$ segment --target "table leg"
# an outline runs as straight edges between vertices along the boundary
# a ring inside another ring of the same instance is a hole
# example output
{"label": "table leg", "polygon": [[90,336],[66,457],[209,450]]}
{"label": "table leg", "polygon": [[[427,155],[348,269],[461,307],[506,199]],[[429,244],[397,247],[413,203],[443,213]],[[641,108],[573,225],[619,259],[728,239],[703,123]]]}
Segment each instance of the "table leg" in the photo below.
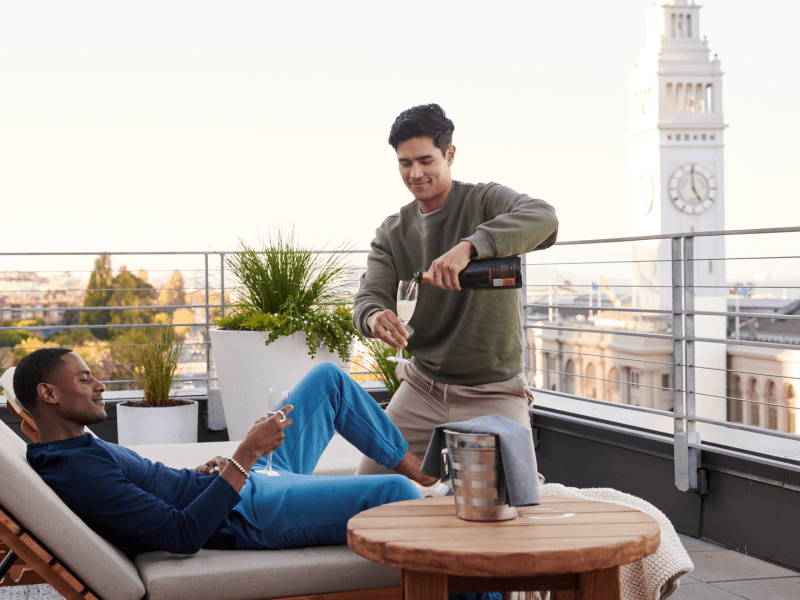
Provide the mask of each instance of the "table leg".
{"label": "table leg", "polygon": [[578,574],[577,590],[557,590],[552,595],[554,600],[621,600],[620,567],[612,567],[612,568],[586,572]]}
{"label": "table leg", "polygon": [[402,580],[403,600],[447,600],[448,596],[448,584],[447,575],[413,571],[407,570],[402,570]]}

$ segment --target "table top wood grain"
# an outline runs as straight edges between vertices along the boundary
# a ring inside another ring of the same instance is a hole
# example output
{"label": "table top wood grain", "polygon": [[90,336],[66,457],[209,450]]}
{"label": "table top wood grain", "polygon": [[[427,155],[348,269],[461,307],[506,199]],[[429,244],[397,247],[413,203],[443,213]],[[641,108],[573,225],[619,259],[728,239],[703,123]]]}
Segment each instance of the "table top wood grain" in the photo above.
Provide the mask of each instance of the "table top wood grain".
{"label": "table top wood grain", "polygon": [[348,544],[359,555],[382,564],[408,570],[457,576],[510,577],[577,573],[610,568],[634,562],[656,551],[660,543],[660,527],[654,518],[636,509],[614,504],[572,498],[544,496],[540,507],[520,507],[516,519],[499,522],[472,522],[456,518],[453,498],[428,498],[388,504],[362,512],[348,521]]}

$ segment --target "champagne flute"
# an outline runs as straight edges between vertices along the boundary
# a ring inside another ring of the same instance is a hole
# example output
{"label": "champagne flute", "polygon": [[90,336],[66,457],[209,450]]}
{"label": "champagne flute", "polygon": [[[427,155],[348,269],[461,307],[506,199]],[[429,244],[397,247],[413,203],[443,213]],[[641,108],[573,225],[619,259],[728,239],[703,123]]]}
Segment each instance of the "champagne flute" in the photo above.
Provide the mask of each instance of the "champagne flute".
{"label": "champagne flute", "polygon": [[[254,471],[257,473],[270,476],[280,476],[280,473],[272,468],[272,460],[273,452],[270,452],[267,459],[267,463],[266,468]],[[282,420],[286,418],[282,410],[271,410],[267,412],[267,419],[279,414],[282,416]],[[274,390],[270,387],[269,394],[269,404],[272,405],[272,395]],[[282,399],[288,400],[289,393],[285,390],[282,394]]]}
{"label": "champagne flute", "polygon": [[[412,280],[401,280],[398,285],[397,304],[397,314],[410,336],[414,331],[407,325],[414,313],[417,300],[418,286],[416,281]],[[403,349],[399,348],[396,356],[387,358],[390,361],[400,363],[408,363],[411,361],[403,357]]]}

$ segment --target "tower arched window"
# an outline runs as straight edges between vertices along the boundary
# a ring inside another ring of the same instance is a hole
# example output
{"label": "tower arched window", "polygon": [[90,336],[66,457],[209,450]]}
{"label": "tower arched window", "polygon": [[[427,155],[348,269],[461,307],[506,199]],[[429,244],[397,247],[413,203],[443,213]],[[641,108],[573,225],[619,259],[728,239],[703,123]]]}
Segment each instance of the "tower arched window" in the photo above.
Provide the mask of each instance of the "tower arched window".
{"label": "tower arched window", "polygon": [[742,395],[741,378],[737,375],[734,374],[731,379],[731,383],[730,396],[728,400],[728,419],[730,422],[741,423],[743,422],[743,416],[742,403],[740,399]]}
{"label": "tower arched window", "polygon": [[606,395],[607,400],[614,403],[620,403],[621,396],[620,391],[621,382],[620,381],[620,372],[615,366],[609,373],[607,384],[608,393]]}
{"label": "tower arched window", "polygon": [[671,14],[671,37],[675,38],[676,36],[676,22],[677,18],[675,14]]}
{"label": "tower arched window", "polygon": [[755,378],[750,378],[747,389],[747,399],[749,401],[750,424],[756,426],[760,426],[760,406],[758,403],[757,382]]}
{"label": "tower arched window", "polygon": [[573,360],[569,359],[566,364],[565,371],[565,389],[566,393],[571,394],[575,394],[575,364]]}
{"label": "tower arched window", "polygon": [[790,433],[798,433],[798,429],[797,425],[798,421],[798,409],[794,386],[790,383],[786,383],[784,390],[784,402],[787,407],[788,417],[787,421],[788,423],[787,431]]}
{"label": "tower arched window", "polygon": [[696,108],[697,112],[701,113],[705,113],[705,103],[703,85],[698,83],[696,86]]}
{"label": "tower arched window", "polygon": [[682,14],[678,16],[678,33],[679,37],[684,37],[684,15]]}
{"label": "tower arched window", "polygon": [[686,37],[692,38],[691,16],[692,15],[687,15],[686,18]]}
{"label": "tower arched window", "polygon": [[706,111],[710,113],[714,111],[713,98],[713,89],[711,84],[707,84],[705,90],[705,97]]}
{"label": "tower arched window", "polygon": [[686,86],[686,112],[692,113],[695,112],[695,101],[694,86],[689,82]]}
{"label": "tower arched window", "polygon": [[673,112],[675,102],[674,87],[672,83],[668,83],[666,86],[665,100],[666,102],[666,111],[669,113]]}
{"label": "tower arched window", "polygon": [[589,363],[586,370],[586,381],[585,385],[586,393],[587,397],[597,399],[597,387],[596,368],[593,363]]}
{"label": "tower arched window", "polygon": [[775,393],[775,382],[771,379],[767,381],[765,391],[765,400],[767,403],[767,428],[778,431],[779,427],[778,410],[777,401]]}
{"label": "tower arched window", "polygon": [[678,83],[676,87],[676,101],[675,108],[676,112],[683,112],[684,106],[684,91],[683,84]]}

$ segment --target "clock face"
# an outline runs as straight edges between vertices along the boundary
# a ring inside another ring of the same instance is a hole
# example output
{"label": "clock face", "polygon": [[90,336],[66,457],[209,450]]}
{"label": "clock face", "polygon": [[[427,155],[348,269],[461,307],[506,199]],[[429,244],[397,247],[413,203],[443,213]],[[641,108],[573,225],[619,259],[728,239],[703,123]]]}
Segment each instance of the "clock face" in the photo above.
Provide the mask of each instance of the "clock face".
{"label": "clock face", "polygon": [[640,176],[638,181],[640,198],[642,203],[643,214],[646,216],[651,212],[653,206],[654,194],[654,185],[652,175],[648,172],[646,172]]}
{"label": "clock face", "polygon": [[669,181],[669,196],[675,207],[687,214],[699,214],[710,208],[716,198],[717,190],[716,180],[710,171],[697,163],[688,163],[677,169]]}

